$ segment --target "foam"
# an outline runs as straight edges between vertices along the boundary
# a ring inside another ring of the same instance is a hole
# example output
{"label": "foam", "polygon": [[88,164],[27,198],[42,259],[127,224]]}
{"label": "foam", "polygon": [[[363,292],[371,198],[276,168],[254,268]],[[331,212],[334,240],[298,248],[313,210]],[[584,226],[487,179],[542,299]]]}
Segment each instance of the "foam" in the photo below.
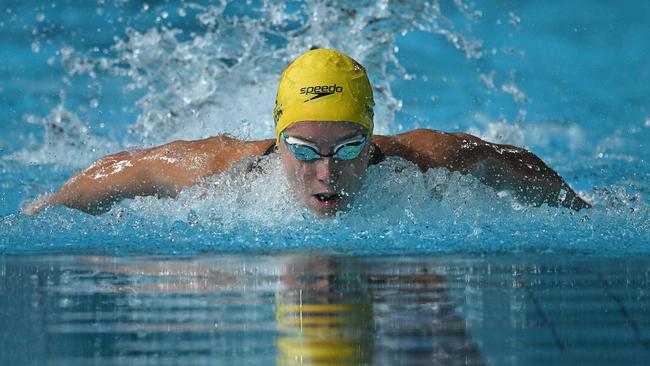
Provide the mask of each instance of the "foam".
{"label": "foam", "polygon": [[543,206],[533,207],[517,203],[509,192],[496,192],[472,177],[440,168],[422,172],[413,164],[395,157],[369,168],[367,178],[351,209],[327,220],[316,219],[292,197],[280,168],[279,158],[274,155],[242,162],[223,174],[208,178],[196,186],[184,190],[175,198],[139,197],[116,204],[108,213],[95,217],[63,207],[51,207],[36,217],[11,215],[2,219],[3,237],[0,248],[3,252],[40,251],[65,251],[127,253],[177,253],[290,250],[295,248],[366,254],[431,253],[565,252],[617,255],[649,252],[644,240],[638,240],[648,234],[650,218],[650,208],[637,193],[629,193],[625,188],[600,189],[589,193],[588,197],[596,206],[592,209],[576,212],[569,209]]}

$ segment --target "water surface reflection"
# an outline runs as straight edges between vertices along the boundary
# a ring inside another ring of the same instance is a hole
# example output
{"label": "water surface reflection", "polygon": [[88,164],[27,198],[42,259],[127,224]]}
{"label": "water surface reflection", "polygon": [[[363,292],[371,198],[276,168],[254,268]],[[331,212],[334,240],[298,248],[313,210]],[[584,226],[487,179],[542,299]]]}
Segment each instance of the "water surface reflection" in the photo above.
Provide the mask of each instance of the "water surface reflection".
{"label": "water surface reflection", "polygon": [[0,256],[0,364],[170,365],[174,364],[313,365],[389,365],[576,364],[646,364],[650,359],[650,272],[647,259],[573,258],[555,256],[451,257],[411,258],[330,256],[312,252],[281,255],[225,255],[200,257]]}
{"label": "water surface reflection", "polygon": [[[39,318],[39,322],[19,325],[42,344],[42,359],[54,364],[180,364],[268,364],[289,365],[482,364],[478,352],[465,330],[465,323],[455,312],[446,294],[444,277],[429,272],[427,266],[411,264],[370,269],[364,258],[330,256],[314,254],[293,254],[284,256],[262,257],[225,256],[206,258],[121,258],[88,256],[39,258],[3,264],[4,271],[20,281],[29,281],[33,287],[29,292],[33,314],[27,318]],[[21,291],[6,282],[9,291]],[[17,358],[29,361],[30,357],[23,355]]]}

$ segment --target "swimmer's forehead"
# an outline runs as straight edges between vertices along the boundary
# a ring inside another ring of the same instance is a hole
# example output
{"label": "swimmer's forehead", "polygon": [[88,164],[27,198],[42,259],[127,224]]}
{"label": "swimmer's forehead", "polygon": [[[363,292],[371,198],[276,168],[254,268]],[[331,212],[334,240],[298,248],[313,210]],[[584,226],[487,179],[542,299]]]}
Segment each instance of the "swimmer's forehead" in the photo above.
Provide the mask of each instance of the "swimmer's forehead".
{"label": "swimmer's forehead", "polygon": [[354,139],[367,134],[365,129],[357,124],[346,122],[322,122],[306,121],[294,124],[285,130],[285,134],[294,138],[314,143],[330,143],[341,142]]}

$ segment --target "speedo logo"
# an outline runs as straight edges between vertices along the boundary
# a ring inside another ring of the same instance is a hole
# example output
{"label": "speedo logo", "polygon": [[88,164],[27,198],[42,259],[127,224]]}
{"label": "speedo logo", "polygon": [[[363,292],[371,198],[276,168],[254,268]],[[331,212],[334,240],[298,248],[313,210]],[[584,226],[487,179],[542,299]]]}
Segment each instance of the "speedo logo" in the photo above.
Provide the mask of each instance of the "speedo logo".
{"label": "speedo logo", "polygon": [[337,93],[341,93],[344,89],[342,87],[335,84],[327,86],[314,86],[304,87],[300,89],[300,94],[303,94],[307,96],[312,95],[314,96],[304,101],[307,102],[319,98]]}

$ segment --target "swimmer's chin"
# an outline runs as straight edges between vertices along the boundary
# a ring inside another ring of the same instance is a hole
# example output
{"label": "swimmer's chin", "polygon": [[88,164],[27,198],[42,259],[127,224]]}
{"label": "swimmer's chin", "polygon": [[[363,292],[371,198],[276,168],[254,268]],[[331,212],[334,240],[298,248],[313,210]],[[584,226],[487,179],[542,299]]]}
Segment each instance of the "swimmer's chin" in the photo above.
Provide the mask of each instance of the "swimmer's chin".
{"label": "swimmer's chin", "polygon": [[339,210],[334,210],[328,211],[318,210],[310,208],[309,210],[313,216],[315,218],[319,220],[331,220],[337,217],[336,216],[336,215]]}
{"label": "swimmer's chin", "polygon": [[331,199],[327,202],[324,202],[315,195],[308,198],[306,203],[303,201],[306,207],[315,218],[320,219],[332,219],[336,218],[337,213],[342,212],[348,211],[350,207],[349,199],[345,199],[348,197],[339,197],[335,199]]}

